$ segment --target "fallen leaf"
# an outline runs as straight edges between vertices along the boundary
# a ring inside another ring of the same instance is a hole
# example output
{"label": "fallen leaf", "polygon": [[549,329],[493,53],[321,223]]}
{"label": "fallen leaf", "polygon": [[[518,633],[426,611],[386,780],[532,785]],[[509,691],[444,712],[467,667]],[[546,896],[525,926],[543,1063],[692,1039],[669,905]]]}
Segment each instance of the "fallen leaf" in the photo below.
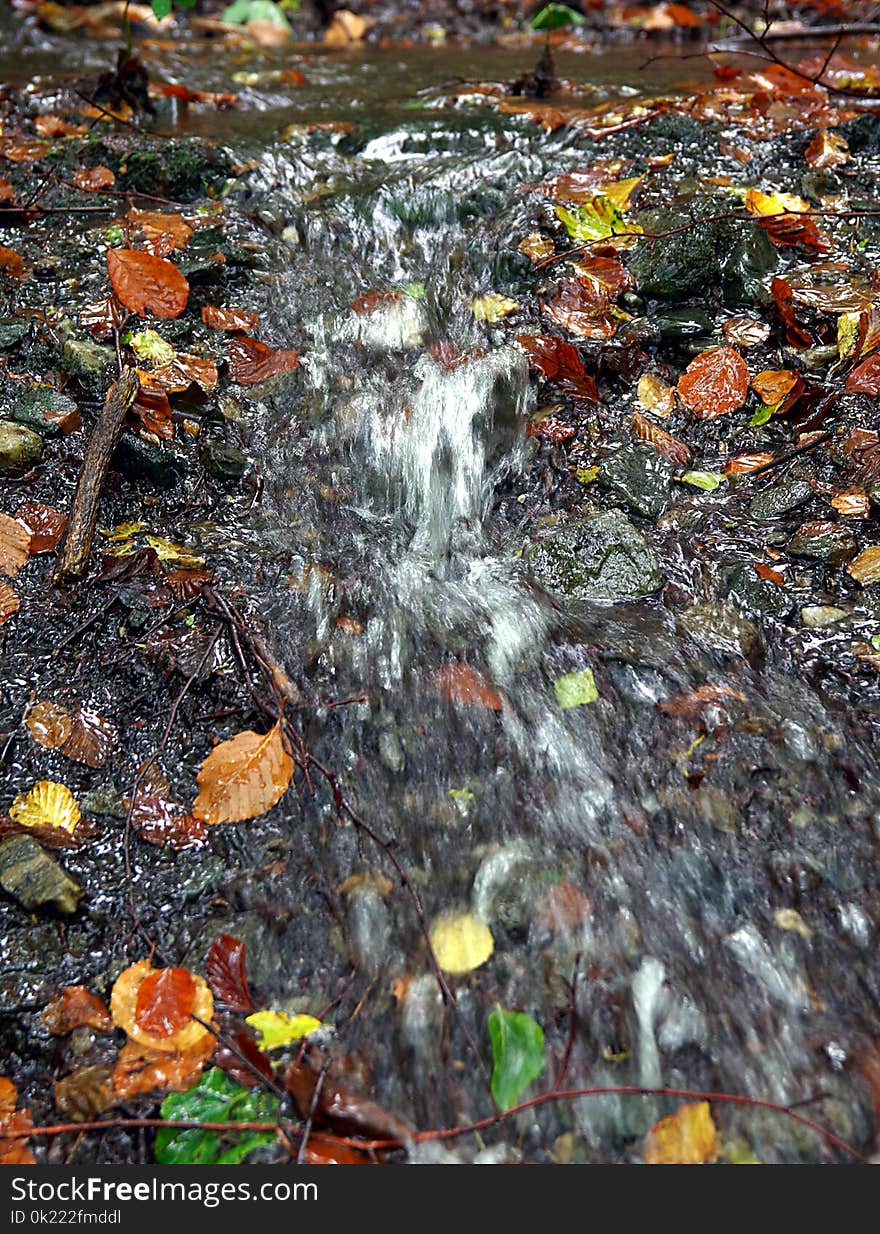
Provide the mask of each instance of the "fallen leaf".
{"label": "fallen leaf", "polygon": [[835,509],[845,518],[855,518],[866,520],[870,517],[870,500],[867,492],[862,487],[854,487],[836,493],[832,496],[830,504]]}
{"label": "fallen leaf", "polygon": [[294,350],[272,349],[268,345],[257,340],[242,336],[231,338],[229,345],[229,376],[232,381],[241,385],[249,385],[259,383],[277,374],[294,370],[299,367],[300,361],[298,353]]}
{"label": "fallen leaf", "polygon": [[725,320],[722,327],[725,338],[729,344],[746,349],[760,345],[768,338],[770,331],[770,326],[766,323],[746,315],[737,315]]}
{"label": "fallen leaf", "polygon": [[554,884],[541,896],[536,914],[537,920],[543,928],[553,933],[562,933],[571,931],[592,915],[593,908],[592,901],[582,890],[569,880],[563,880]]}
{"label": "fallen leaf", "polygon": [[30,556],[54,551],[60,541],[67,523],[67,515],[39,502],[24,502],[18,508],[15,515],[16,520],[23,525],[30,535],[29,550]]}
{"label": "fallen leaf", "polygon": [[751,187],[745,194],[744,203],[746,208],[750,213],[761,216],[808,212],[810,208],[810,204],[801,197],[785,193],[766,193]]}
{"label": "fallen leaf", "polygon": [[536,231],[529,234],[519,244],[518,251],[529,258],[533,265],[553,257],[555,250],[554,245],[551,239]]}
{"label": "fallen leaf", "polygon": [[793,299],[794,295],[792,287],[786,282],[778,277],[773,277],[771,284],[771,290],[776,307],[786,329],[786,337],[790,345],[800,348],[807,348],[813,346],[813,337],[798,322],[795,315]]}
{"label": "fallen leaf", "polygon": [[595,381],[586,371],[578,351],[571,343],[554,336],[519,335],[516,341],[542,375],[564,393],[600,402]]}
{"label": "fallen leaf", "polygon": [[744,405],[748,393],[749,375],[747,366],[737,351],[729,346],[709,348],[696,357],[689,365],[684,375],[679,379],[677,390],[682,402],[701,419],[709,420],[737,410]]}
{"label": "fallen leaf", "polygon": [[203,763],[197,777],[199,791],[192,814],[210,824],[241,821],[259,816],[273,807],[288,789],[293,773],[293,761],[285,748],[280,722],[264,735],[251,731],[245,731],[215,747]]}
{"label": "fallen leaf", "polygon": [[158,257],[166,257],[171,251],[184,249],[194,233],[193,227],[184,220],[180,214],[155,211],[143,211],[133,208],[125,216],[127,222],[136,229],[143,241],[146,251]]}
{"label": "fallen leaf", "polygon": [[583,705],[594,703],[599,699],[599,693],[595,681],[592,669],[589,668],[566,674],[554,679],[554,690],[557,701],[563,710],[567,710]]}
{"label": "fallen leaf", "polygon": [[13,1082],[6,1077],[0,1076],[0,1166],[36,1165],[36,1160],[28,1145],[28,1137],[20,1134],[29,1130],[32,1126],[30,1111],[26,1109],[16,1111],[17,1091]]}
{"label": "fallen leaf", "polygon": [[124,1100],[155,1091],[167,1091],[184,1092],[190,1090],[200,1079],[206,1062],[215,1049],[215,1038],[206,1032],[196,1045],[184,1051],[170,1051],[163,1049],[155,1049],[134,1040],[127,1040],[120,1050],[112,1075],[112,1083],[118,1099]]}
{"label": "fallen leaf", "polygon": [[477,297],[471,302],[471,310],[476,320],[493,324],[519,309],[519,304],[515,301],[497,293],[490,293]]}
{"label": "fallen leaf", "polygon": [[[113,1023],[140,1045],[164,1053],[187,1053],[205,1046],[205,1037],[211,1040],[213,1050],[213,1037],[193,1016],[208,1023],[213,1015],[213,997],[202,977],[181,969],[153,969],[150,961],[146,959],[135,963],[121,973],[112,989],[110,1007]],[[178,976],[162,976],[169,973],[186,975],[187,981]],[[146,982],[146,994],[141,998],[141,992]]]}
{"label": "fallen leaf", "polygon": [[19,280],[24,277],[24,264],[23,260],[19,254],[10,248],[0,245],[0,271],[4,271],[11,277]]}
{"label": "fallen leaf", "polygon": [[861,393],[876,397],[880,394],[880,352],[874,352],[849,373],[846,380],[846,392],[851,393]]}
{"label": "fallen leaf", "polygon": [[459,705],[476,705],[493,710],[502,710],[504,700],[497,690],[476,670],[465,664],[448,664],[438,669],[434,675],[434,682],[447,699]]}
{"label": "fallen leaf", "polygon": [[201,309],[201,318],[203,323],[210,328],[231,333],[250,333],[259,328],[259,318],[257,314],[242,309],[224,308],[207,305]]}
{"label": "fallen leaf", "polygon": [[724,684],[704,684],[696,687],[689,692],[658,703],[658,709],[668,715],[690,718],[699,713],[704,706],[716,706],[727,700],[747,703],[746,696],[740,691]]}
{"label": "fallen leaf", "polygon": [[370,1099],[337,1084],[331,1076],[325,1074],[321,1083],[319,1073],[314,1071],[306,1062],[292,1061],[285,1074],[285,1083],[293,1098],[301,1118],[305,1119],[313,1115],[314,1125],[330,1127],[342,1135],[359,1135],[369,1139],[387,1139],[405,1143],[412,1139],[413,1131],[409,1125]]}
{"label": "fallen leaf", "polygon": [[539,411],[532,416],[527,426],[527,436],[536,437],[556,443],[572,439],[577,435],[577,429],[572,424],[551,412]]}
{"label": "fallen leaf", "polygon": [[825,169],[842,165],[848,162],[851,156],[849,147],[846,141],[840,134],[821,129],[815,135],[809,144],[805,153],[806,162],[812,167],[818,169]]}
{"label": "fallen leaf", "polygon": [[787,214],[776,217],[762,218],[758,220],[758,224],[766,233],[771,242],[777,247],[793,247],[821,253],[828,252],[832,247],[832,241],[828,235],[820,231],[812,218],[793,214]]}
{"label": "fallen leaf", "polygon": [[197,819],[185,812],[183,808],[163,795],[140,792],[136,796],[131,811],[131,825],[141,838],[156,847],[167,847],[179,851],[204,843],[207,838],[207,827],[203,820]]}
{"label": "fallen leaf", "polygon": [[305,1014],[290,1016],[283,1012],[267,1010],[252,1013],[246,1017],[246,1022],[258,1035],[258,1045],[261,1050],[270,1050],[283,1047],[304,1038],[321,1026],[321,1021],[312,1016]]}
{"label": "fallen leaf", "polygon": [[678,466],[684,466],[691,460],[691,452],[688,446],[658,426],[639,412],[633,414],[632,425],[633,432],[636,438],[651,446],[663,457],[669,462]]}
{"label": "fallen leaf", "polygon": [[26,793],[20,793],[9,808],[9,817],[21,826],[32,827],[58,828],[72,834],[81,818],[79,807],[71,792],[65,785],[52,781],[40,781]]}
{"label": "fallen leaf", "polygon": [[651,1128],[647,1135],[643,1151],[643,1161],[649,1165],[703,1164],[715,1161],[719,1152],[719,1140],[708,1101],[680,1105],[675,1113],[659,1120]]}
{"label": "fallen leaf", "polygon": [[66,987],[48,1003],[40,1018],[42,1025],[52,1036],[64,1036],[79,1028],[88,1027],[100,1033],[108,1033],[113,1027],[111,1015],[103,1000],[91,992],[83,985],[73,985]]}
{"label": "fallen leaf", "polygon": [[0,573],[14,578],[29,558],[30,534],[17,520],[5,514],[0,514]]}
{"label": "fallen leaf", "polygon": [[111,294],[101,299],[87,304],[81,309],[78,318],[79,322],[94,338],[99,339],[107,338],[113,335],[114,331],[121,327],[127,316],[127,312],[115,295]]}
{"label": "fallen leaf", "polygon": [[103,767],[118,739],[118,734],[114,725],[91,709],[86,707],[79,707],[74,714],[71,734],[61,750],[67,758],[94,768]]}
{"label": "fallen leaf", "polygon": [[807,925],[797,910],[781,908],[774,912],[774,920],[777,926],[785,930],[796,933],[808,941],[812,938],[813,932]]}
{"label": "fallen leaf", "polygon": [[660,378],[652,374],[646,373],[640,377],[637,388],[637,397],[642,408],[667,418],[672,413],[674,406],[674,390]]}
{"label": "fallen leaf", "polygon": [[0,625],[2,625],[20,609],[20,599],[12,586],[0,579]]}
{"label": "fallen leaf", "polygon": [[862,586],[868,586],[880,582],[880,545],[873,545],[866,548],[846,566],[847,573]]}
{"label": "fallen leaf", "polygon": [[751,383],[753,388],[766,405],[773,406],[782,402],[798,382],[800,375],[792,370],[765,370],[755,376]]}
{"label": "fallen leaf", "polygon": [[543,310],[551,319],[571,333],[583,338],[596,339],[607,339],[613,337],[618,327],[618,322],[609,316],[610,300],[608,293],[598,283],[585,279],[563,279],[557,284],[554,296],[542,304]]}
{"label": "fallen leaf", "polygon": [[63,746],[70,736],[73,726],[72,717],[64,707],[47,700],[36,703],[28,712],[25,723],[32,738],[40,745],[48,749],[57,749]]}
{"label": "fallen leaf", "polygon": [[362,41],[370,23],[368,20],[348,10],[342,9],[336,11],[329,26],[324,33],[323,40],[326,46],[333,47],[343,47]]}
{"label": "fallen leaf", "polygon": [[532,1017],[520,1012],[511,1012],[497,1005],[487,1019],[493,1055],[493,1067],[491,1079],[491,1090],[499,1110],[506,1111],[515,1106],[522,1093],[541,1072],[545,1066],[543,1029]]}
{"label": "fallen leaf", "polygon": [[752,454],[739,455],[729,459],[725,465],[724,474],[729,475],[747,474],[760,468],[773,461],[774,455],[767,453],[757,452]]}
{"label": "fallen leaf", "polygon": [[74,186],[82,191],[95,192],[112,187],[117,180],[111,169],[101,165],[92,168],[79,170],[73,175],[72,180]]}
{"label": "fallen leaf", "polygon": [[127,249],[110,249],[107,253],[107,267],[113,289],[120,302],[128,309],[143,316],[148,311],[162,318],[177,318],[185,311],[189,294],[189,284],[179,270],[171,262],[150,253]]}
{"label": "fallen leaf", "polygon": [[115,1104],[117,1098],[112,1081],[112,1069],[107,1065],[96,1064],[82,1068],[54,1082],[54,1103],[60,1117],[67,1122],[91,1122]]}
{"label": "fallen leaf", "polygon": [[131,412],[149,432],[164,440],[174,440],[173,416],[173,410],[165,390],[146,385],[142,380],[137,395],[131,407]]}
{"label": "fallen leaf", "polygon": [[221,934],[211,945],[206,964],[206,978],[218,1003],[229,1010],[242,1013],[253,1011],[254,1007],[246,976],[246,945],[242,940],[227,934]]}
{"label": "fallen leaf", "polygon": [[137,370],[141,387],[148,395],[160,392],[172,393],[185,391],[193,384],[199,385],[205,392],[211,391],[217,384],[219,377],[217,368],[213,360],[182,352],[176,352],[171,359],[150,370]]}
{"label": "fallen leaf", "polygon": [[494,941],[489,927],[470,913],[457,915],[444,915],[434,922],[430,930],[430,940],[439,968],[454,974],[466,973],[484,964],[494,953]]}

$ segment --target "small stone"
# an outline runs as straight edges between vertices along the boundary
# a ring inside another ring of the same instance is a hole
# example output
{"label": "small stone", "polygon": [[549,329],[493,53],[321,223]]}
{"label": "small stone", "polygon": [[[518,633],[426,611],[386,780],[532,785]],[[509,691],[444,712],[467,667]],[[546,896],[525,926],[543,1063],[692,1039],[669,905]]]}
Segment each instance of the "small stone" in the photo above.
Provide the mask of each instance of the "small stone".
{"label": "small stone", "polygon": [[816,606],[805,606],[800,611],[801,620],[803,625],[809,628],[820,628],[832,625],[846,618],[848,614],[846,610],[830,605],[820,605]]}
{"label": "small stone", "polygon": [[200,460],[206,472],[213,477],[220,480],[231,480],[240,479],[248,471],[249,459],[243,452],[232,446],[216,440],[208,439],[202,445],[200,451]]}
{"label": "small stone", "polygon": [[749,516],[763,521],[778,518],[807,503],[815,495],[812,488],[806,481],[791,479],[766,489],[756,495],[748,507]]}
{"label": "small stone", "polygon": [[636,220],[646,233],[655,235],[664,234],[661,240],[639,244],[630,264],[639,291],[644,294],[671,299],[688,296],[706,286],[717,277],[718,269],[712,225],[695,223],[692,215],[682,210],[659,209],[640,213]]}
{"label": "small stone", "polygon": [[73,399],[48,386],[36,385],[24,390],[19,397],[11,413],[14,421],[46,437],[52,437],[77,431],[81,424],[77,406]]}
{"label": "small stone", "polygon": [[0,350],[4,350],[19,342],[27,331],[28,326],[28,322],[14,319],[4,319],[0,321]]}
{"label": "small stone", "polygon": [[115,356],[112,348],[87,340],[68,339],[63,346],[62,358],[65,369],[74,376],[103,375],[115,362]]}
{"label": "small stone", "polygon": [[8,420],[0,420],[0,472],[14,472],[26,470],[39,460],[43,446],[42,440],[38,434],[23,426]]}
{"label": "small stone", "polygon": [[626,504],[629,509],[648,518],[656,518],[665,512],[670,500],[673,471],[671,465],[654,450],[646,447],[633,445],[620,448],[617,452],[604,461],[600,469],[599,480],[602,485],[608,488]]}
{"label": "small stone", "polygon": [[174,454],[169,445],[159,446],[132,432],[123,431],[111,461],[113,467],[129,479],[136,480],[146,480],[161,488],[172,488],[181,482],[185,473],[185,465],[182,458]]}
{"label": "small stone", "polygon": [[29,912],[49,904],[64,914],[73,914],[83,893],[79,884],[68,875],[54,858],[50,857],[30,836],[15,834],[0,842],[0,886]]}
{"label": "small stone", "polygon": [[747,657],[756,649],[760,636],[759,627],[730,606],[716,602],[706,601],[692,605],[680,615],[679,620],[682,627],[693,640],[705,649],[731,655]]}
{"label": "small stone", "polygon": [[580,600],[629,600],[648,595],[662,587],[663,579],[657,558],[643,537],[621,512],[612,510],[594,513],[562,528],[527,549],[523,558],[534,577],[550,589]]}
{"label": "small stone", "polygon": [[851,529],[843,524],[828,521],[818,521],[803,524],[785,548],[788,553],[795,556],[825,560],[832,566],[840,565],[854,557],[857,549],[855,537]]}
{"label": "small stone", "polygon": [[764,230],[751,224],[733,223],[719,229],[719,246],[720,282],[723,301],[727,307],[752,306],[765,297],[762,280],[778,265],[778,254]]}
{"label": "small stone", "polygon": [[862,586],[869,586],[880,582],[880,545],[874,545],[866,548],[847,566],[847,573]]}

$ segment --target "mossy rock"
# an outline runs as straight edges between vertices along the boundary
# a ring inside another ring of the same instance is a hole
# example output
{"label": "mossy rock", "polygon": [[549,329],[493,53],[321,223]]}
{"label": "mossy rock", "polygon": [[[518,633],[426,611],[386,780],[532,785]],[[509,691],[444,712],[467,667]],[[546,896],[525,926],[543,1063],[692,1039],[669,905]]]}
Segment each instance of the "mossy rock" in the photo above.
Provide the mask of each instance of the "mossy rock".
{"label": "mossy rock", "polygon": [[712,224],[695,222],[692,215],[686,211],[660,209],[640,212],[634,219],[648,235],[662,235],[659,239],[641,240],[629,265],[640,293],[665,299],[681,298],[698,292],[717,279],[719,269],[715,246],[715,229]]}
{"label": "mossy rock", "polygon": [[643,537],[621,512],[612,510],[595,513],[561,528],[526,550],[524,560],[531,574],[549,589],[574,599],[589,600],[631,600],[650,595],[664,584],[656,556]]}

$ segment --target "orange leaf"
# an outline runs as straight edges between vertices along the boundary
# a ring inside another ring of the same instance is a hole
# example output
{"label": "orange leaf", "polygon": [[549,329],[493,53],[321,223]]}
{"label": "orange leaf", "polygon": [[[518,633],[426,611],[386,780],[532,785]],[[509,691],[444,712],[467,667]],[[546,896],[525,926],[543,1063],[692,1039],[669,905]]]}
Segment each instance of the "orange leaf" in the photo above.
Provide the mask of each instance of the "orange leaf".
{"label": "orange leaf", "polygon": [[118,1097],[123,1100],[154,1091],[186,1091],[195,1085],[201,1076],[205,1063],[215,1048],[215,1038],[206,1032],[198,1043],[184,1052],[171,1052],[156,1050],[132,1040],[127,1041],[121,1048],[112,1076],[113,1087]]}
{"label": "orange leaf", "polygon": [[54,551],[60,541],[66,526],[67,516],[61,512],[41,503],[33,502],[24,502],[16,512],[16,520],[23,525],[30,534],[29,555],[33,555]]}
{"label": "orange leaf", "polygon": [[661,1119],[652,1126],[646,1138],[643,1153],[644,1164],[655,1165],[700,1164],[714,1161],[718,1157],[719,1145],[717,1130],[712,1119],[708,1101],[681,1105],[674,1114]]}
{"label": "orange leaf", "polygon": [[655,424],[645,416],[638,412],[633,415],[632,426],[634,435],[640,440],[653,447],[661,456],[674,465],[683,466],[691,461],[691,452],[688,446]]}
{"label": "orange leaf", "polygon": [[18,596],[14,589],[7,583],[3,580],[0,580],[0,625],[4,624],[20,607],[20,601]]}
{"label": "orange leaf", "polygon": [[50,1001],[42,1013],[41,1023],[52,1036],[64,1036],[81,1027],[89,1027],[101,1033],[109,1032],[113,1026],[111,1015],[102,999],[88,990],[85,985],[75,985],[66,987]]}
{"label": "orange leaf", "polygon": [[199,792],[193,808],[194,816],[210,824],[241,821],[259,816],[273,807],[288,789],[293,773],[293,762],[284,745],[280,722],[264,735],[249,730],[219,744],[204,761],[197,777]]}
{"label": "orange leaf", "polygon": [[208,392],[216,386],[219,379],[218,370],[213,361],[187,353],[179,352],[167,363],[151,370],[138,370],[138,375],[142,385],[150,392],[163,391],[170,393],[185,391],[192,384],[196,384]]}
{"label": "orange leaf", "polygon": [[724,475],[730,475],[747,474],[773,461],[773,454],[757,452],[752,454],[746,454],[733,457],[728,460],[724,469]]}
{"label": "orange leaf", "polygon": [[82,169],[73,174],[72,181],[75,186],[82,191],[93,192],[112,187],[116,183],[116,178],[113,172],[105,166],[100,165],[89,169]]}
{"label": "orange leaf", "polygon": [[259,328],[259,317],[254,313],[241,309],[224,309],[213,306],[207,305],[201,309],[201,318],[203,323],[210,328],[232,333],[240,332],[249,333]]}
{"label": "orange leaf", "polygon": [[[137,396],[132,406],[131,411],[147,430],[164,440],[172,440],[174,436],[172,417],[172,408],[167,395],[163,389],[149,387],[142,379]],[[143,374],[144,378],[152,378],[154,374]]]}
{"label": "orange leaf", "polygon": [[294,370],[299,367],[299,356],[295,350],[274,350],[266,344],[244,336],[231,339],[229,345],[229,377],[236,384],[247,385],[259,383],[278,373]]}
{"label": "orange leaf", "polygon": [[460,705],[477,705],[494,710],[501,710],[503,705],[502,695],[478,672],[466,664],[450,664],[442,667],[434,675],[435,682],[443,694],[451,701]]}
{"label": "orange leaf", "polygon": [[134,1018],[137,1027],[152,1035],[164,1038],[178,1032],[188,1024],[195,1004],[196,986],[192,975],[184,968],[163,968],[150,973],[141,983],[137,995]]}
{"label": "orange leaf", "polygon": [[6,271],[12,278],[18,279],[22,279],[24,275],[24,265],[23,260],[20,255],[10,248],[0,245],[0,270]]}
{"label": "orange leaf", "polygon": [[696,357],[679,380],[677,390],[682,402],[701,419],[712,419],[737,410],[743,406],[747,396],[749,380],[748,368],[739,353],[728,345],[709,349]]}
{"label": "orange leaf", "polygon": [[781,402],[790,392],[798,380],[800,375],[790,370],[765,370],[754,377],[751,384],[766,405],[771,406]]}
{"label": "orange leaf", "polygon": [[107,253],[107,268],[114,291],[125,308],[144,316],[147,310],[162,318],[177,318],[184,312],[188,301],[189,283],[172,263],[152,254],[128,249],[110,249]]}
{"label": "orange leaf", "polygon": [[[174,977],[163,983],[153,980],[168,970],[154,970],[147,959],[136,962],[122,972],[115,982],[111,995],[110,1007],[113,1023],[140,1045],[164,1053],[186,1053],[204,1046],[206,1037],[212,1040],[211,1035],[193,1016],[210,1023],[213,1013],[213,997],[202,977],[187,972],[191,985],[192,998],[181,1026],[170,1031],[153,1032],[144,1024],[160,1028],[177,1023],[179,1007],[174,1000],[176,994],[185,1000],[188,996]],[[148,981],[147,993],[141,1001],[141,989]]]}
{"label": "orange leaf", "polygon": [[817,169],[825,169],[845,164],[850,159],[850,149],[845,139],[836,133],[823,130],[816,133],[806,149],[805,158],[809,165]]}
{"label": "orange leaf", "polygon": [[192,237],[193,229],[180,214],[155,211],[143,211],[133,208],[126,215],[126,220],[136,228],[142,238],[147,251],[159,257],[164,257],[176,249],[183,249]]}
{"label": "orange leaf", "polygon": [[29,556],[30,534],[18,521],[5,514],[0,514],[0,572],[13,578],[27,561]]}

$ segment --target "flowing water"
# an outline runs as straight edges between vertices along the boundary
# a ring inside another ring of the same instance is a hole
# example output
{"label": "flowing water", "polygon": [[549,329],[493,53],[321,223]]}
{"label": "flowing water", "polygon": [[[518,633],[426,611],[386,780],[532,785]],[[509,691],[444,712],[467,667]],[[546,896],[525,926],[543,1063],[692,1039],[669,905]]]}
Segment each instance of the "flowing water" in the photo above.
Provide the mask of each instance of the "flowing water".
{"label": "flowing water", "polygon": [[[528,54],[380,52],[304,65],[312,85],[295,96],[241,86],[248,111],[186,122],[191,129],[217,128],[242,158],[260,158],[242,205],[272,222],[276,235],[260,305],[268,337],[296,345],[305,357],[300,395],[250,405],[243,425],[264,485],[260,503],[229,513],[218,552],[252,554],[254,605],[303,695],[302,724],[314,753],[337,768],[352,800],[410,870],[428,916],[469,909],[491,926],[496,948],[490,963],[453,983],[461,1018],[444,1010],[408,896],[366,884],[343,895],[335,889],[355,872],[387,869],[381,854],[320,794],[284,805],[271,830],[237,828],[227,859],[223,911],[211,923],[248,937],[253,980],[276,1006],[314,1011],[351,980],[363,1004],[343,1035],[380,1101],[423,1128],[478,1116],[491,1106],[461,1025],[486,1049],[486,1015],[496,1003],[533,1014],[548,1034],[548,1084],[566,1049],[574,974],[577,1021],[566,1085],[644,1084],[720,1089],[789,1104],[824,1093],[816,1112],[845,1136],[863,1142],[869,1113],[857,1066],[877,1028],[875,828],[879,803],[872,710],[831,689],[792,636],[767,644],[761,657],[727,659],[688,640],[662,597],[624,605],[568,605],[530,580],[520,551],[555,509],[532,470],[533,446],[524,429],[538,397],[523,356],[468,311],[473,296],[518,287],[517,242],[533,225],[532,205],[515,188],[609,152],[581,136],[551,135],[486,108],[436,109],[422,88],[456,76],[515,76]],[[576,1160],[621,1160],[664,1107],[657,1100],[604,1097],[523,1114],[482,1159],[538,1158],[553,1144]],[[686,779],[695,727],[675,723],[657,705],[704,682],[725,680],[749,699],[740,723],[709,722],[713,756],[706,778]],[[711,593],[700,535],[725,517],[722,497],[697,523],[661,525],[654,538],[674,595],[697,601]],[[745,1138],[763,1160],[819,1160],[823,1151],[814,1136],[766,1114],[726,1112],[725,1138]],[[640,54],[615,52],[562,65],[598,90],[638,87]],[[453,662],[471,665],[501,694],[500,709],[451,702],[438,687],[437,671]],[[555,703],[554,679],[593,667],[600,700],[565,711]],[[350,309],[357,298],[390,288],[409,291],[362,314]],[[810,923],[810,937],[778,927],[778,909],[795,909]],[[696,70],[658,65],[652,88],[666,90]],[[354,132],[307,133],[313,120],[352,120]],[[215,69],[196,65],[196,83],[228,88]],[[275,858],[271,878],[236,874]],[[730,560],[747,560],[748,548],[731,535]],[[683,173],[697,169],[700,153],[683,151]],[[471,1160],[478,1146],[456,1147],[448,1159]],[[447,1150],[422,1148],[422,1159],[447,1159]]]}

